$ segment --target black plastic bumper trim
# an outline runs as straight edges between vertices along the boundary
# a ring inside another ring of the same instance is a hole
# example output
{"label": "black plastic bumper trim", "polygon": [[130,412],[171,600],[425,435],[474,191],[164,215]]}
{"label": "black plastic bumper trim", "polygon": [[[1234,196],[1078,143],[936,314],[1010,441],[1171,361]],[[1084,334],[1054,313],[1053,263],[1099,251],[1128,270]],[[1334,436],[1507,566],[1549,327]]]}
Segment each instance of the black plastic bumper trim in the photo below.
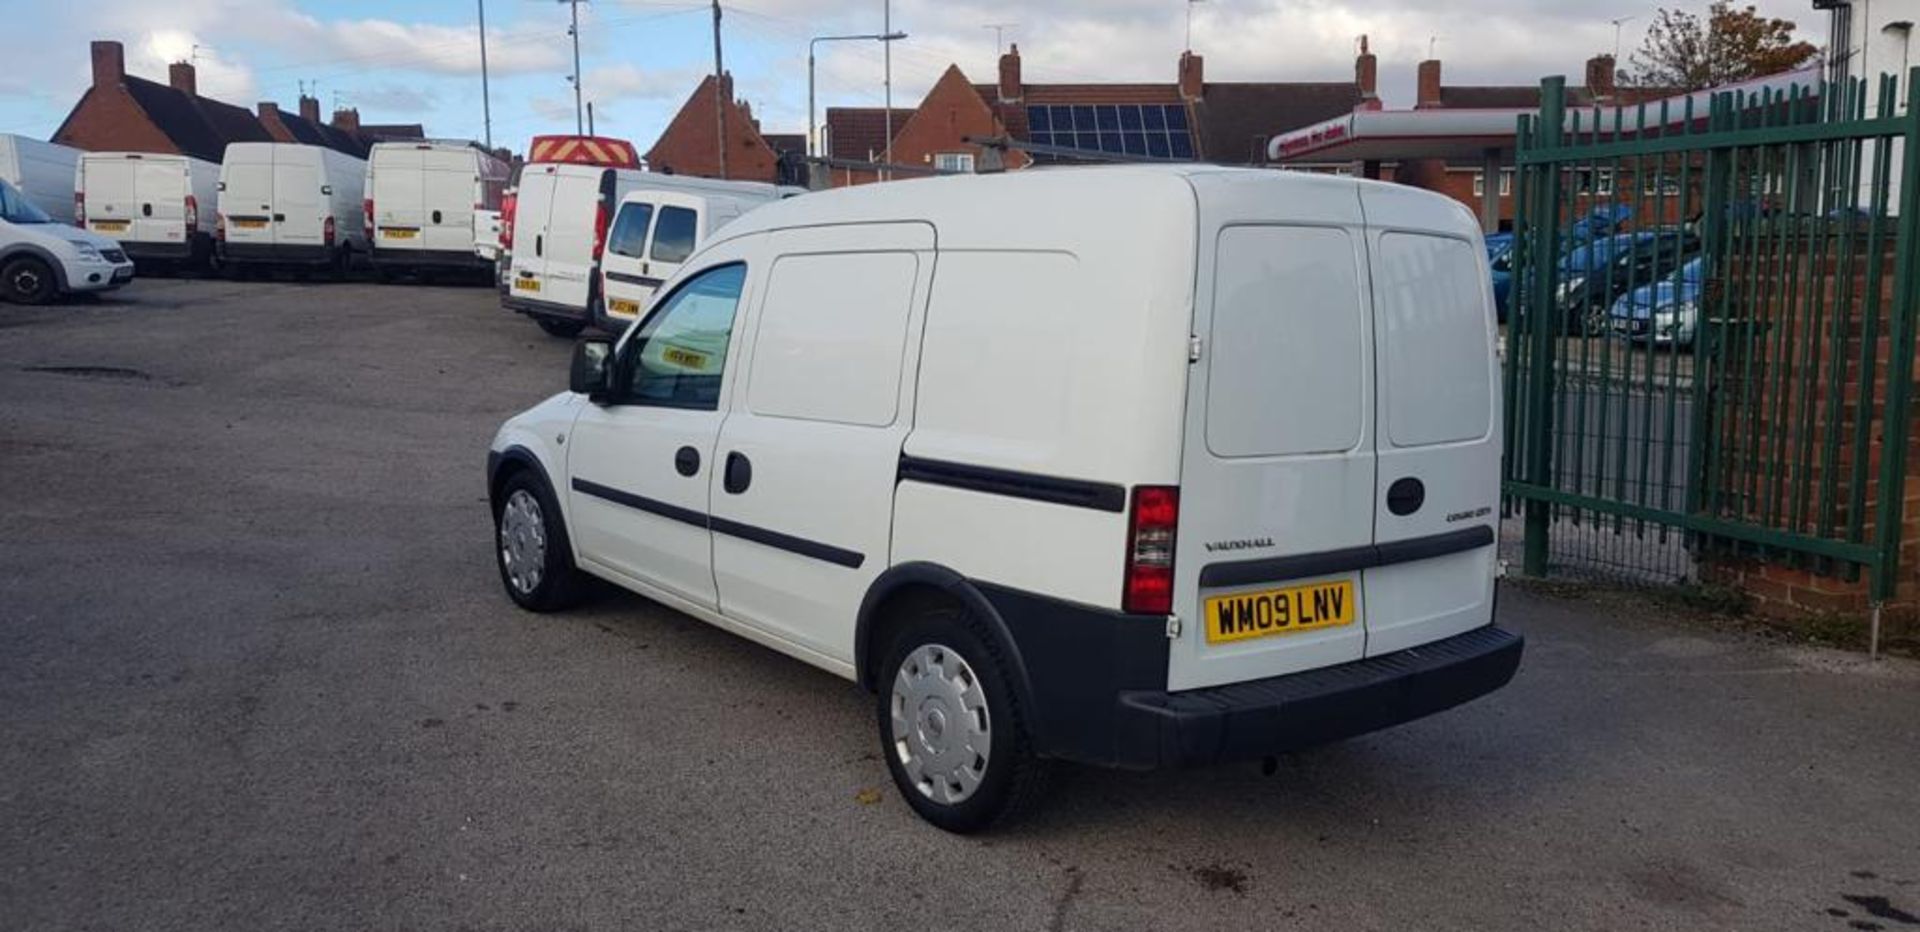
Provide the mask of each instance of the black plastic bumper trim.
{"label": "black plastic bumper trim", "polygon": [[1200,585],[1205,588],[1237,586],[1330,575],[1434,558],[1494,545],[1495,537],[1491,526],[1479,526],[1407,540],[1289,556],[1208,564],[1201,569]]}
{"label": "black plastic bumper trim", "polygon": [[1124,693],[1118,698],[1125,760],[1136,765],[1170,767],[1259,758],[1301,749],[1397,725],[1456,706],[1505,686],[1516,672],[1524,647],[1523,637],[1491,624],[1453,637],[1377,657],[1295,674],[1190,691]]}
{"label": "black plastic bumper trim", "polygon": [[901,454],[897,479],[945,486],[987,493],[1116,513],[1125,512],[1127,504],[1127,492],[1124,486],[1096,481],[1064,478],[997,468],[928,459]]}

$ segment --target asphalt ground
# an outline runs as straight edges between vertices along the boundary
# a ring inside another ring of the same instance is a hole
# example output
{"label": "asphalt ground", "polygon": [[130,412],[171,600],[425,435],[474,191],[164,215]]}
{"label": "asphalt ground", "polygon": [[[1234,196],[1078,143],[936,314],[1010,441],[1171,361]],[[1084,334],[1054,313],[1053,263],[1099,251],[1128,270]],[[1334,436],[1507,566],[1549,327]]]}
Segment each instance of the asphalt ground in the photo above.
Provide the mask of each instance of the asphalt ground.
{"label": "asphalt ground", "polygon": [[1038,816],[1002,833],[962,839],[923,825],[895,794],[879,756],[871,700],[850,684],[634,596],[610,593],[574,613],[539,617],[513,608],[494,573],[483,477],[486,444],[499,421],[563,386],[568,346],[499,308],[485,288],[144,280],[104,300],[43,309],[0,307],[0,771],[0,929],[1888,929],[1920,928],[1920,665],[1790,647],[1663,616],[1630,600],[1576,601],[1510,588],[1500,621],[1530,638],[1526,661],[1508,689],[1434,718],[1283,759],[1272,776],[1251,765],[1146,775],[1069,768]]}

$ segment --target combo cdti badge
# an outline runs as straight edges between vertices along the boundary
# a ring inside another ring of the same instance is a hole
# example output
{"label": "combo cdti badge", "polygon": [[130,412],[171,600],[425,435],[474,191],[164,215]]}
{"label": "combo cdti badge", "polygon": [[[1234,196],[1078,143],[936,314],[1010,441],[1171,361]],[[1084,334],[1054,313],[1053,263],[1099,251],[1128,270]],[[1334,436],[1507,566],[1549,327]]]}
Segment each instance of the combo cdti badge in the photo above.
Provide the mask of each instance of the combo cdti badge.
{"label": "combo cdti badge", "polygon": [[927,820],[952,831],[977,830],[1033,799],[1049,758],[1137,769],[1263,757],[1408,721],[1498,689],[1516,672],[1522,639],[1493,625],[1498,444],[1493,305],[1477,223],[1450,199],[1413,189],[1316,175],[1197,167],[1128,166],[920,180],[809,194],[748,212],[692,257],[623,338],[577,344],[571,388],[505,423],[488,462],[500,574],[515,602],[541,612],[569,605],[590,573],[855,681],[874,692],[883,756],[904,797]]}

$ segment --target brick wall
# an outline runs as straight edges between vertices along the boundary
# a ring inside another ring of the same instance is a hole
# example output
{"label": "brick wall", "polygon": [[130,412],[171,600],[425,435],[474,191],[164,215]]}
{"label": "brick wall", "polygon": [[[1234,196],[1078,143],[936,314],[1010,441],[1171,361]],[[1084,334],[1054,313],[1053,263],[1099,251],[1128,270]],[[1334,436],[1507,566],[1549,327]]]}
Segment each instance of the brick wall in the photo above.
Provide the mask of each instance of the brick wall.
{"label": "brick wall", "polygon": [[115,85],[110,87],[93,87],[86,91],[68,119],[53,138],[53,142],[88,151],[128,151],[179,154],[179,150],[172,140],[156,126],[122,86]]}
{"label": "brick wall", "polygon": [[[957,66],[950,66],[895,137],[893,148],[894,164],[933,166],[937,153],[970,153],[979,161],[983,152],[981,147],[963,142],[966,137],[989,137],[1003,135],[1005,131],[993,112]],[[1022,167],[1028,162],[1023,153],[1008,153],[1008,169]]]}
{"label": "brick wall", "polygon": [[717,85],[722,96],[727,148],[726,179],[775,182],[777,157],[761,136],[749,113],[733,98],[731,75],[718,82],[711,77],[705,79],[645,156],[653,170],[716,178],[721,177],[714,111],[714,93]]}

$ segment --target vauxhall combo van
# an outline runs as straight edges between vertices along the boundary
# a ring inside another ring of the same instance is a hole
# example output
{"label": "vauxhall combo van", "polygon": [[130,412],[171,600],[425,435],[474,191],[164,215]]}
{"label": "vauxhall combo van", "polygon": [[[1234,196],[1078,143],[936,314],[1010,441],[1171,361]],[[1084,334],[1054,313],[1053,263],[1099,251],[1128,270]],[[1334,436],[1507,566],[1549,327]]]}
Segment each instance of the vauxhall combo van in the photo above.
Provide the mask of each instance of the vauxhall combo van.
{"label": "vauxhall combo van", "polygon": [[1139,769],[1266,757],[1430,715],[1502,687],[1516,671],[1523,641],[1493,624],[1499,445],[1493,311],[1478,225],[1451,199],[1418,190],[1336,177],[1194,166],[1128,166],[930,179],[847,189],[767,204],[733,221],[689,259],[623,337],[577,344],[569,390],[506,422],[488,457],[498,569],[509,597],[531,611],[559,610],[579,598],[586,575],[604,579],[851,680],[872,691],[882,755],[903,797],[926,820],[951,831],[976,831],[1030,803],[1053,759]]}

